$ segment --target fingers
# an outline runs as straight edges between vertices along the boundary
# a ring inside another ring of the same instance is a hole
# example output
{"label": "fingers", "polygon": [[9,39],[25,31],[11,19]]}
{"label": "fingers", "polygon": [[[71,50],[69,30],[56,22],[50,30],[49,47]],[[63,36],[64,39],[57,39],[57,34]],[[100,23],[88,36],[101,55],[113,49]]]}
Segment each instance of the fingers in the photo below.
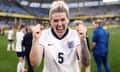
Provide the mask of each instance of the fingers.
{"label": "fingers", "polygon": [[39,24],[38,24],[34,27],[33,32],[37,34],[38,34],[43,30],[43,26]]}
{"label": "fingers", "polygon": [[83,25],[80,25],[76,27],[77,33],[78,31],[81,36],[82,34],[87,32],[87,28]]}
{"label": "fingers", "polygon": [[36,34],[39,34],[39,32],[36,32]]}
{"label": "fingers", "polygon": [[78,33],[80,38],[83,39],[86,37],[87,28],[83,25],[78,25],[76,28],[76,29]]}
{"label": "fingers", "polygon": [[83,32],[80,28],[76,30],[78,31],[77,32],[81,35],[83,35],[84,31]]}
{"label": "fingers", "polygon": [[37,24],[37,25],[33,27],[33,37],[35,40],[39,39],[40,36],[43,29],[43,26],[39,24]]}
{"label": "fingers", "polygon": [[81,33],[80,31],[80,35],[83,35],[82,31]]}
{"label": "fingers", "polygon": [[80,31],[87,32],[87,28],[83,25],[79,25],[78,28]]}
{"label": "fingers", "polygon": [[44,26],[42,24],[40,29],[43,30],[44,28]]}

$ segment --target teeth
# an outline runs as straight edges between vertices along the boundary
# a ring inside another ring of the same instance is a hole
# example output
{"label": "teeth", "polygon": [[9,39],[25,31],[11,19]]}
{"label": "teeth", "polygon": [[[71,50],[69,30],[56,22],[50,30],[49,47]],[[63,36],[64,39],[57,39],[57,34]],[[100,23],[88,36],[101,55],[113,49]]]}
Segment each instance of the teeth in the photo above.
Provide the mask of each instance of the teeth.
{"label": "teeth", "polygon": [[59,28],[59,30],[63,29],[64,28]]}
{"label": "teeth", "polygon": [[63,29],[63,27],[59,27],[58,29]]}

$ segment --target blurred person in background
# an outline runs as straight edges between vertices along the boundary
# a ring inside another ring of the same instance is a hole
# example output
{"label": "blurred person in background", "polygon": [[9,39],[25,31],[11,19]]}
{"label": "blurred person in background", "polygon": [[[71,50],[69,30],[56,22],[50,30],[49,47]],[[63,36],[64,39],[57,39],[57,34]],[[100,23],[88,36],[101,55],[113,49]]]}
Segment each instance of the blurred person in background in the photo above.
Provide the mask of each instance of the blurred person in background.
{"label": "blurred person in background", "polygon": [[109,47],[108,49],[109,41],[109,34],[104,28],[103,30],[102,24],[102,20],[98,19],[98,20],[93,21],[93,25],[94,29],[92,43],[93,54],[97,67],[98,71],[96,72],[102,72],[102,62],[105,68],[106,72],[110,72],[110,69],[108,63],[108,53]]}
{"label": "blurred person in background", "polygon": [[1,36],[4,36],[5,34],[5,28],[1,28],[0,32],[1,30]]}
{"label": "blurred person in background", "polygon": [[30,54],[32,43],[32,37],[33,39],[32,32],[33,26],[30,26],[28,30],[30,31],[24,35],[26,36],[24,36],[22,44],[25,48],[25,56],[27,63],[28,67],[27,71],[28,69],[28,72],[34,72],[32,65],[31,65],[29,56]]}
{"label": "blurred person in background", "polygon": [[0,26],[0,37],[1,35],[2,30]]}
{"label": "blurred person in background", "polygon": [[21,72],[24,71],[24,61],[25,63],[24,56],[24,49],[21,47],[23,47],[22,44],[23,38],[26,32],[26,28],[25,25],[21,25],[19,26],[19,30],[20,31],[16,32],[16,51],[18,58],[19,62],[18,60],[17,71],[17,72]]}
{"label": "blurred person in background", "polygon": [[8,40],[7,51],[10,51],[12,47],[12,51],[16,50],[14,48],[14,31],[12,27],[10,27],[8,31]]}
{"label": "blurred person in background", "polygon": [[[76,30],[77,30],[79,36],[82,34],[85,36],[79,38],[84,38],[80,40],[81,41],[81,45],[85,45],[85,46],[80,47],[83,49],[81,50],[82,52],[81,52],[82,54],[81,54],[81,59],[83,60],[80,63],[79,65],[80,65],[80,68],[82,72],[82,67],[85,66],[85,72],[92,72],[90,71],[90,53],[89,50],[90,50],[90,46],[89,46],[89,38],[88,38],[88,34],[87,34],[87,27],[84,25],[82,20],[75,20],[74,24],[75,23],[76,26]],[[81,32],[84,31],[84,34]],[[85,45],[86,44],[86,45]]]}
{"label": "blurred person in background", "polygon": [[118,23],[118,28],[120,28],[120,17],[117,17],[116,20],[117,25]]}

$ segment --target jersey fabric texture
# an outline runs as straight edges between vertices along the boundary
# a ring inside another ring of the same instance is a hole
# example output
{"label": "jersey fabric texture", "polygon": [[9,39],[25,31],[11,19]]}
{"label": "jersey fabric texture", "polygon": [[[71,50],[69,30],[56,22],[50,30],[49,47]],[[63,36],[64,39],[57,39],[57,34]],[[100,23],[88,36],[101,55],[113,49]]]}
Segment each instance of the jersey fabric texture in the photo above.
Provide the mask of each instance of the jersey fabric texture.
{"label": "jersey fabric texture", "polygon": [[22,42],[24,35],[24,33],[20,32],[16,32],[16,52],[22,52]]}
{"label": "jersey fabric texture", "polygon": [[13,40],[14,31],[13,30],[9,30],[8,33],[8,40]]}
{"label": "jersey fabric texture", "polygon": [[77,56],[76,47],[80,45],[80,40],[76,31],[71,29],[68,29],[64,37],[62,38],[58,38],[55,36],[53,31],[51,30],[53,29],[47,29],[49,30],[45,30],[43,31],[39,40],[39,44],[44,46],[44,67],[43,72],[79,72],[78,61]]}

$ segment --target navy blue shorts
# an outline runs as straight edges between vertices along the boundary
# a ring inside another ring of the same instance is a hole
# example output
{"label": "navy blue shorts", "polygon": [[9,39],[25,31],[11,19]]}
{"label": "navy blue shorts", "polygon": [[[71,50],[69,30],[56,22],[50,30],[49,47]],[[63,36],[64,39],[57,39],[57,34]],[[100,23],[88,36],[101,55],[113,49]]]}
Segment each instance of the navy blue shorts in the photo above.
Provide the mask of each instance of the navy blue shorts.
{"label": "navy blue shorts", "polygon": [[11,39],[8,39],[9,42],[13,42],[15,40]]}
{"label": "navy blue shorts", "polygon": [[25,53],[23,52],[16,52],[18,57],[24,57],[25,55]]}

